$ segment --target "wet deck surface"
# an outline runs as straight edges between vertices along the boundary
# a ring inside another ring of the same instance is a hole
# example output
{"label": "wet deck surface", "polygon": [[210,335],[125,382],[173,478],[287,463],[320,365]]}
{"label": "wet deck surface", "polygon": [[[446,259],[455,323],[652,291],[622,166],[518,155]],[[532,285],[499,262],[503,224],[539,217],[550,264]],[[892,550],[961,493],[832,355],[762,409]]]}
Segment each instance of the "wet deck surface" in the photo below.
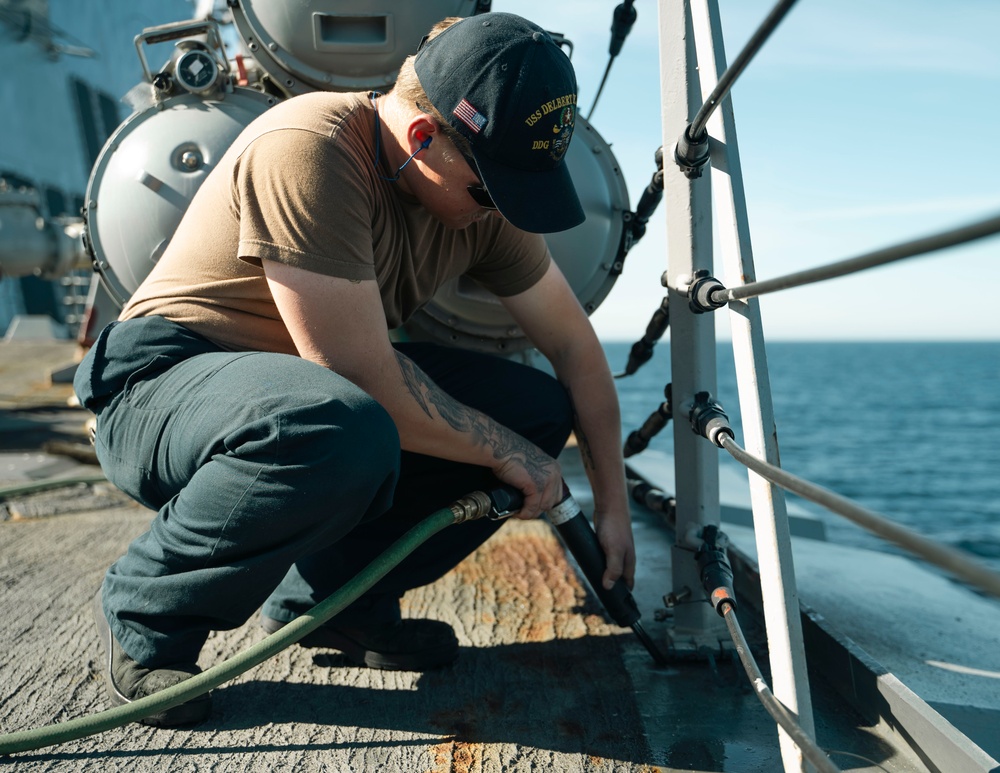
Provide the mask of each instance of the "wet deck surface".
{"label": "wet deck surface", "polygon": [[[157,730],[135,724],[50,748],[0,758],[0,767],[29,771],[203,771],[289,770],[462,772],[539,771],[780,771],[777,733],[735,661],[656,667],[629,630],[610,625],[545,522],[513,522],[439,582],[406,595],[403,614],[443,619],[456,629],[462,652],[455,666],[427,674],[382,672],[350,666],[338,653],[292,647],[215,691],[213,717],[193,730]],[[86,716],[108,707],[98,665],[98,641],[88,604],[107,567],[147,525],[151,514],[108,488],[91,487],[14,499],[0,507],[0,734]],[[85,413],[65,406],[69,390],[27,372],[69,359],[69,351],[6,352],[0,344],[0,361],[20,358],[17,369],[0,365],[0,484],[97,470],[76,460],[38,451],[38,442],[54,437],[69,443],[83,442]],[[820,685],[813,692],[820,746],[840,750],[833,760],[845,770],[879,770],[856,754],[896,771],[915,770],[867,730]],[[641,564],[636,593],[646,628],[657,641],[665,640],[665,624],[653,615],[665,581],[668,538],[649,514],[635,513]],[[202,666],[213,665],[241,651],[264,636],[253,619],[240,629],[214,634],[202,652]],[[570,475],[579,474],[574,451],[563,458]],[[751,643],[761,646],[748,619]],[[756,653],[766,673],[766,651]]]}

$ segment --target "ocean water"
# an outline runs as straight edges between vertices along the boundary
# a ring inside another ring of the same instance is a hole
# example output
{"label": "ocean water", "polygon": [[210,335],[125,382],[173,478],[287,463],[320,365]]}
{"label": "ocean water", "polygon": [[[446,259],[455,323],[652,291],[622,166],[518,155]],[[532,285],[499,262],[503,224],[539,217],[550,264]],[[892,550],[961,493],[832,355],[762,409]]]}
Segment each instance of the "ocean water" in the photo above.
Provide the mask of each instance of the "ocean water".
{"label": "ocean water", "polygon": [[[765,345],[782,467],[788,472],[841,494],[928,537],[974,554],[983,563],[1000,572],[1000,342],[954,343],[950,342],[812,343],[773,342]],[[657,344],[653,359],[632,376],[617,380],[626,434],[641,425],[663,400],[663,386],[670,378],[669,340]],[[788,498],[824,519],[829,540],[894,553],[905,552],[816,505],[788,493]],[[743,439],[731,344],[718,344],[718,383],[715,396],[726,410],[741,446]],[[613,372],[623,372],[631,343],[609,343],[604,346]],[[672,453],[672,423],[649,446]],[[720,464],[745,472],[726,451],[720,449]]]}

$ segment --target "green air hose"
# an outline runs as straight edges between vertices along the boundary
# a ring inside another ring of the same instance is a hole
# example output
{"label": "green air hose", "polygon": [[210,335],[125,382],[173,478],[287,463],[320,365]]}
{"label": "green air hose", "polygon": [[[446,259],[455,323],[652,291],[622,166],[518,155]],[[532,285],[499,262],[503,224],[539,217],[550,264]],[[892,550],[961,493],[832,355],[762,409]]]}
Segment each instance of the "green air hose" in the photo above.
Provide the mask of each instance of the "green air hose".
{"label": "green air hose", "polygon": [[363,570],[337,591],[309,611],[261,641],[228,660],[171,687],[136,701],[101,712],[62,723],[4,735],[0,735],[0,755],[38,749],[110,730],[189,701],[258,665],[319,627],[359,597],[425,541],[451,524],[485,515],[490,505],[488,496],[474,491],[470,496],[432,514],[408,531]]}

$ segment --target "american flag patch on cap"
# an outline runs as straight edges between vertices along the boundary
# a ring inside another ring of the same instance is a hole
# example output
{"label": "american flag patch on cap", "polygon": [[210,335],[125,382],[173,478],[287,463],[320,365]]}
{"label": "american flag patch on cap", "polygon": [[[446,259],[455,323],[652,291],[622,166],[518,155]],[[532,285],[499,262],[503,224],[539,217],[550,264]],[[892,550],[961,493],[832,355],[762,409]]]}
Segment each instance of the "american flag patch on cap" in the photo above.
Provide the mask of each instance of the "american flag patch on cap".
{"label": "american flag patch on cap", "polygon": [[488,121],[487,117],[482,114],[472,105],[467,100],[463,99],[454,110],[453,114],[457,117],[473,132],[478,134]]}

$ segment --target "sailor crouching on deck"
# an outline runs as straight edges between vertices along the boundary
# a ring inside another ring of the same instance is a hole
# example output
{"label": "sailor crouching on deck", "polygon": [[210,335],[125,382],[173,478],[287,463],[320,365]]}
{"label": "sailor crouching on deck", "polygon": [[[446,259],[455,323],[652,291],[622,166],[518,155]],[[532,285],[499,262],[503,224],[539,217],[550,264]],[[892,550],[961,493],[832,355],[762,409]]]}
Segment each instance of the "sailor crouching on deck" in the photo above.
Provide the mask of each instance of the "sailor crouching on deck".
{"label": "sailor crouching on deck", "polygon": [[[79,369],[74,387],[83,404],[98,415],[96,445],[102,468],[117,486],[157,513],[150,527],[108,571],[95,603],[112,701],[127,703],[190,677],[209,631],[239,627],[263,604],[263,628],[275,631],[334,592],[420,519],[498,478],[524,492],[523,518],[534,518],[562,497],[558,455],[575,423],[595,497],[597,532],[607,558],[606,582],[633,578],[634,564],[616,395],[604,355],[588,320],[539,234],[575,227],[584,217],[563,159],[573,129],[577,87],[571,63],[546,32],[516,15],[492,13],[441,23],[403,67],[390,94],[313,92],[274,106],[244,131],[200,188],[161,259],[116,320],[103,331]],[[299,644],[337,649],[375,668],[423,670],[453,662],[459,649],[451,627],[437,620],[401,619],[399,601],[406,590],[435,581],[486,540],[500,524],[483,519],[444,530],[422,545],[370,591]],[[558,379],[501,358],[431,344],[390,342],[389,329],[399,326],[447,280],[464,274],[495,294],[535,346],[551,361]],[[162,727],[189,724],[209,716],[208,695],[142,720]]]}

